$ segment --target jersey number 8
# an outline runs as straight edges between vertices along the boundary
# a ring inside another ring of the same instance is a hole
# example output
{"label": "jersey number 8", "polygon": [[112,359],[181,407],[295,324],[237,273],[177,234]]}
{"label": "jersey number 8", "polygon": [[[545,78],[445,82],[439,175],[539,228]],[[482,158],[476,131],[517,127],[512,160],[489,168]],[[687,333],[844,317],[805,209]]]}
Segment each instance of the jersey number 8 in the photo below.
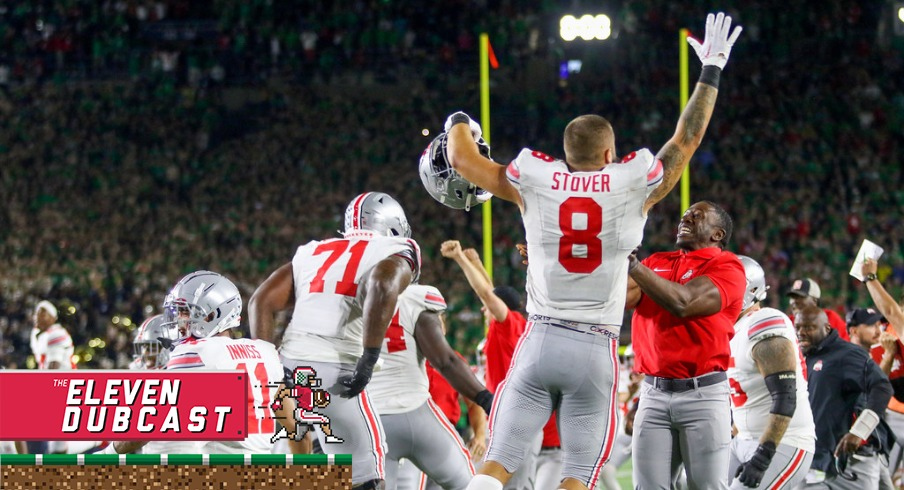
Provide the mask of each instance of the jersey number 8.
{"label": "jersey number 8", "polygon": [[[599,237],[603,224],[603,211],[601,206],[590,197],[570,197],[559,206],[559,223],[562,236],[559,241],[558,261],[569,273],[591,273],[602,263],[602,242]],[[579,256],[575,254],[575,246],[583,246],[586,252]],[[583,217],[582,222],[577,222],[575,218],[579,216]]]}

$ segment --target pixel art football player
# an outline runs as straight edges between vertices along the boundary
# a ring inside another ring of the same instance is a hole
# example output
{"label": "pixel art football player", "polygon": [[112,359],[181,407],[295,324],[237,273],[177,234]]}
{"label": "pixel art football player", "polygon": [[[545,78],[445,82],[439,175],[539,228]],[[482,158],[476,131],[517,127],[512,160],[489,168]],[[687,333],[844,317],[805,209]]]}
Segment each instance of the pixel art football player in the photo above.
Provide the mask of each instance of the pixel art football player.
{"label": "pixel art football player", "polygon": [[295,427],[290,431],[285,425],[273,437],[271,442],[284,438],[300,441],[314,425],[319,425],[324,434],[326,443],[341,443],[345,441],[331,433],[329,418],[315,410],[326,408],[330,402],[330,394],[324,389],[317,389],[321,383],[314,369],[310,367],[296,367],[293,371],[285,370],[286,378],[283,382],[285,386],[278,391],[271,406],[274,412],[282,409],[282,401],[287,397],[293,398],[297,404],[294,413]]}

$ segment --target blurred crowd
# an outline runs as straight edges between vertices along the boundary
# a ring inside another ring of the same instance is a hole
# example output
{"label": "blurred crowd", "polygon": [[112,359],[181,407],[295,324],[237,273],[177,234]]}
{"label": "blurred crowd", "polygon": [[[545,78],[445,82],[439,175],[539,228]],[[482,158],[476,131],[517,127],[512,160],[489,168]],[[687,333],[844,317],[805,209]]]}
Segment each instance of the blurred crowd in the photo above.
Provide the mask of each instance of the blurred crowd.
{"label": "blurred crowd", "polygon": [[[232,278],[248,300],[255,287],[308,240],[336,235],[348,199],[365,190],[387,191],[403,204],[423,253],[423,283],[435,285],[447,296],[450,342],[469,355],[484,335],[478,301],[438,248],[448,238],[479,249],[482,237],[481,213],[454,211],[434,202],[422,188],[416,170],[418,157],[449,113],[460,109],[479,115],[477,45],[479,32],[488,32],[501,68],[492,72],[492,147],[495,160],[507,162],[525,145],[559,157],[563,126],[578,113],[598,113],[613,121],[620,153],[647,146],[655,153],[674,131],[678,89],[677,30],[685,25],[696,28],[706,9],[702,0],[664,6],[651,0],[625,1],[612,8],[613,38],[601,44],[557,40],[558,7],[551,2],[488,0],[438,2],[188,1],[0,1],[0,228],[0,366],[26,368],[32,308],[41,298],[54,302],[77,347],[81,366],[124,367],[130,359],[131,329],[158,309],[172,283],[188,271],[206,267]],[[904,38],[895,36],[883,2],[832,1],[792,8],[776,1],[762,0],[729,11],[745,28],[744,40],[733,52],[710,129],[691,164],[692,200],[709,199],[726,207],[736,222],[730,250],[757,258],[773,282],[767,304],[787,311],[785,294],[794,278],[811,277],[822,286],[822,305],[841,312],[871,304],[866,290],[847,273],[864,237],[884,247],[878,277],[897,299],[904,289],[904,190],[901,165],[904,149]],[[516,206],[493,201],[494,283],[524,288],[524,268],[513,244],[525,241]],[[672,248],[680,205],[677,189],[649,217],[641,255]],[[581,73],[560,74],[560,62],[581,58]]]}

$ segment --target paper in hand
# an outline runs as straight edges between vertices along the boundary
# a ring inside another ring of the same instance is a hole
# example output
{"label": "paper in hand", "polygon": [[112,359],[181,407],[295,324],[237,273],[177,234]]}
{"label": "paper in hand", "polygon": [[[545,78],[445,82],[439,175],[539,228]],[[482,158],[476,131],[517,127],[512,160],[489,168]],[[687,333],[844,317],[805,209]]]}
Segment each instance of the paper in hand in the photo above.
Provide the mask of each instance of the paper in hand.
{"label": "paper in hand", "polygon": [[850,271],[850,275],[863,282],[864,277],[861,273],[863,263],[866,258],[869,258],[878,261],[885,249],[866,239],[864,239]]}

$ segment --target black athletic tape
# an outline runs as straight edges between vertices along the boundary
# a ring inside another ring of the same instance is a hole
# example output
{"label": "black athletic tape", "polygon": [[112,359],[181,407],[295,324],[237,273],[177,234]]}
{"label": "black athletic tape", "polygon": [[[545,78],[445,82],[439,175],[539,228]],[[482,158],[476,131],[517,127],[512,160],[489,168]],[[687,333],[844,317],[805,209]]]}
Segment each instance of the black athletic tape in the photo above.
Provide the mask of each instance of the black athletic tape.
{"label": "black athletic tape", "polygon": [[709,85],[715,88],[718,88],[722,69],[716,66],[712,65],[708,65],[703,67],[700,77],[698,81],[701,83]]}

